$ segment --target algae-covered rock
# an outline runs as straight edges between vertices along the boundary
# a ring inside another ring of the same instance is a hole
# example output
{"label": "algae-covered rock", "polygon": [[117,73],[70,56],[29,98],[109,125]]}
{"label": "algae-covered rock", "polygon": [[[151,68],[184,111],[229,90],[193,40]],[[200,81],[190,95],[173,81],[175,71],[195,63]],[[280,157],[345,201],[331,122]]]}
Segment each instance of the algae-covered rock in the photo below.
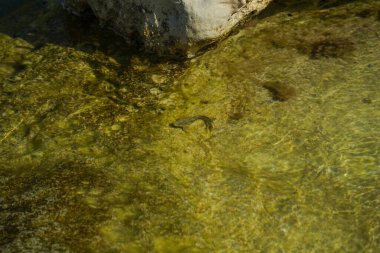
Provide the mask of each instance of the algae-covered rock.
{"label": "algae-covered rock", "polygon": [[[186,62],[171,62],[136,53],[131,49],[122,46],[115,37],[102,36],[104,31],[89,20],[64,15],[53,0],[42,11],[33,5],[0,20],[0,247],[5,252],[333,252],[378,252],[380,238],[379,209],[379,122],[380,24],[378,20],[379,2],[361,1],[325,7],[313,3],[309,7],[294,9],[286,7],[286,11],[250,22],[238,33],[233,35],[203,55]],[[213,127],[206,129],[202,118],[210,120]],[[41,13],[38,19],[30,22],[31,13]],[[70,29],[74,23],[81,30]],[[173,123],[186,127],[172,128]]]}

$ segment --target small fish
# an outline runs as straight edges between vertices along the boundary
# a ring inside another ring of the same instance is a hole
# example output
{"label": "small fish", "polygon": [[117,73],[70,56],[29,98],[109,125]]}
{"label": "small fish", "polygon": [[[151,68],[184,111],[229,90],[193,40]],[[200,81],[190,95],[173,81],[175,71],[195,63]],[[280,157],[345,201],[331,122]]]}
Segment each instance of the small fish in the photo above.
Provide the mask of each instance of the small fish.
{"label": "small fish", "polygon": [[183,130],[184,130],[184,127],[189,125],[198,120],[202,120],[204,123],[207,130],[211,131],[213,127],[213,120],[206,116],[199,115],[197,116],[189,117],[177,119],[176,121],[168,125],[173,128],[179,128]]}

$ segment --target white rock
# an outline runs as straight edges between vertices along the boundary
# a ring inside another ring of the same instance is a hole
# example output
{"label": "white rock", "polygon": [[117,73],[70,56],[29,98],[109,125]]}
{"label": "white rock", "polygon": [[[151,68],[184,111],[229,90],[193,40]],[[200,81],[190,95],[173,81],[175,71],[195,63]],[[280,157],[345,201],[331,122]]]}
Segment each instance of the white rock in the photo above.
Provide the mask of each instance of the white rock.
{"label": "white rock", "polygon": [[72,12],[79,15],[90,8],[101,21],[112,26],[121,35],[130,40],[137,39],[143,42],[146,49],[162,54],[175,54],[193,56],[203,47],[226,36],[237,25],[246,18],[253,13],[257,13],[266,7],[271,0],[106,0],[62,0],[65,7]]}

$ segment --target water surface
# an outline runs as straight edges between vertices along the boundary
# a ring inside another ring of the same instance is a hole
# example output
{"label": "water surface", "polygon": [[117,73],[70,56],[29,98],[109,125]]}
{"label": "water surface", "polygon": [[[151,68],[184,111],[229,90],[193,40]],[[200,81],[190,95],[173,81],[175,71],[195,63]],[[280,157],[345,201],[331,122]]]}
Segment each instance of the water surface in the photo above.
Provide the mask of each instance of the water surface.
{"label": "water surface", "polygon": [[[0,244],[3,252],[347,252],[378,252],[380,248],[379,150],[380,108],[379,92],[380,68],[380,4],[374,1],[354,1],[350,3],[325,7],[317,5],[300,8],[287,7],[249,23],[243,29],[200,57],[184,62],[169,61],[140,53],[124,44],[122,40],[101,28],[90,18],[80,19],[66,15],[54,1],[38,1],[0,19]],[[213,129],[209,132],[200,120],[181,129],[169,127],[176,119],[203,115],[213,119]]]}

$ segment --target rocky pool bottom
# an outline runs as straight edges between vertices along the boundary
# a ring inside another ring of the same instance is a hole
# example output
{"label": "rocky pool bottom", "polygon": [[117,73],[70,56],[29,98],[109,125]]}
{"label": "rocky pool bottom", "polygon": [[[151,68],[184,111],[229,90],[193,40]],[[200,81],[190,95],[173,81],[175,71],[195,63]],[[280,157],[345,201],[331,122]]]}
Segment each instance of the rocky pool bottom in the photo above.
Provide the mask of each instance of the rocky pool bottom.
{"label": "rocky pool bottom", "polygon": [[[378,252],[380,248],[380,177],[379,172],[380,130],[380,3],[373,1],[358,1],[321,10],[284,12],[252,22],[243,29],[202,56],[184,63],[161,61],[129,52],[115,39],[110,42],[95,32],[86,35],[87,26],[73,28],[74,21],[60,12],[52,0],[42,7],[25,6],[41,15],[36,19],[16,13],[0,19],[0,247],[3,252]],[[213,128],[208,131],[202,121],[195,121],[180,128],[169,127],[180,119],[202,115],[212,120]],[[65,39],[75,37],[75,43]]]}

